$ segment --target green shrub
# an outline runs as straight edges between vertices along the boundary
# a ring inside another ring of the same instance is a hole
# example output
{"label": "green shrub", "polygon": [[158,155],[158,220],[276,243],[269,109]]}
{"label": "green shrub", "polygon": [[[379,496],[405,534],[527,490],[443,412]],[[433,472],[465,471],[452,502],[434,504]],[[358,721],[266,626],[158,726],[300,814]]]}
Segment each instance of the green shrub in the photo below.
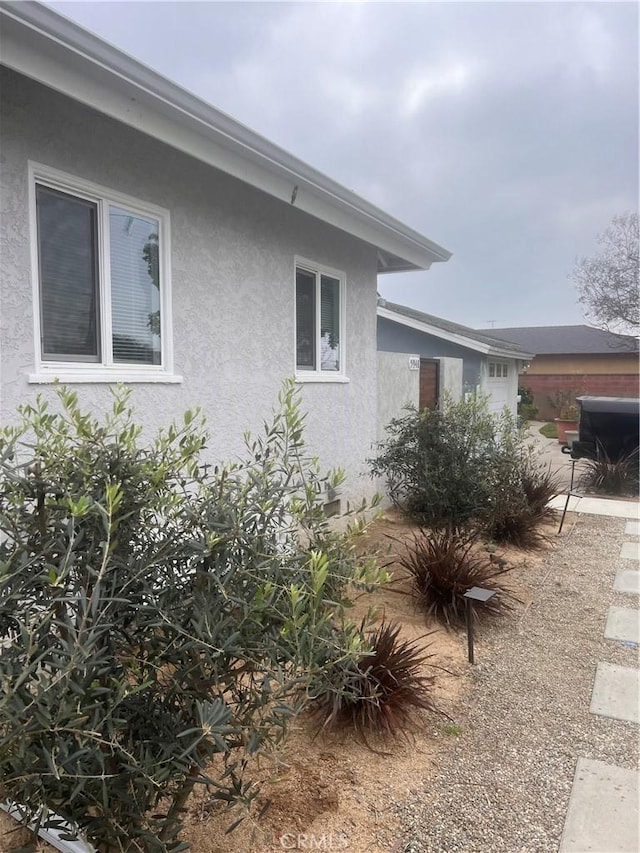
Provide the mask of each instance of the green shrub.
{"label": "green shrub", "polygon": [[520,401],[518,405],[518,416],[523,421],[535,420],[539,410],[535,404],[533,395],[530,389],[521,385],[518,389],[518,394],[520,397]]}
{"label": "green shrub", "polygon": [[392,420],[388,428],[389,438],[379,445],[379,454],[371,463],[372,474],[385,477],[391,500],[424,526],[444,527],[454,530],[472,529],[483,531],[499,541],[523,543],[527,540],[526,530],[534,527],[547,517],[548,511],[528,498],[532,488],[545,486],[548,498],[558,489],[550,476],[539,470],[535,460],[535,451],[528,442],[524,428],[518,428],[512,415],[505,409],[501,415],[490,414],[484,397],[453,403],[446,397],[440,408],[434,411],[409,409],[402,418]]}
{"label": "green shrub", "polygon": [[312,702],[311,711],[324,727],[352,730],[366,738],[367,733],[373,732],[384,735],[396,735],[407,731],[415,721],[415,712],[422,710],[440,713],[433,697],[434,677],[421,674],[423,665],[431,656],[425,648],[400,638],[400,625],[382,622],[377,628],[365,634],[363,625],[359,631],[351,631],[348,655],[336,658],[324,669],[311,689]]}
{"label": "green shrub", "polygon": [[521,431],[505,430],[502,436],[502,452],[495,456],[492,484],[486,504],[481,513],[479,521],[483,534],[493,541],[523,548],[534,549],[541,546],[546,539],[539,527],[556,514],[547,504],[560,490],[559,482],[549,468],[537,463],[534,448],[523,440]]}
{"label": "green shrub", "polygon": [[409,575],[418,606],[430,617],[451,628],[464,622],[466,601],[464,594],[475,585],[492,591],[496,594],[486,602],[476,602],[474,608],[474,617],[478,619],[488,616],[499,616],[511,609],[510,594],[502,584],[501,578],[510,568],[492,563],[488,554],[473,549],[478,539],[477,535],[462,535],[447,529],[436,531],[422,530],[416,534],[400,558],[400,564]]}
{"label": "green shrub", "polygon": [[403,417],[392,420],[387,428],[388,438],[379,444],[377,457],[370,461],[372,475],[385,478],[391,500],[421,523],[456,527],[465,526],[476,517],[486,503],[496,444],[496,420],[488,410],[485,399],[475,398],[455,403],[445,397],[438,409],[419,411],[409,408]]}
{"label": "green shrub", "polygon": [[273,419],[256,439],[248,437],[244,461],[214,469],[203,464],[200,455],[207,439],[200,413],[187,412],[181,425],[162,431],[154,441],[143,444],[124,391],[115,391],[112,411],[103,425],[79,408],[76,394],[60,389],[61,413],[50,413],[45,402],[21,408],[22,423],[0,433],[0,770],[4,796],[26,806],[26,816],[54,826],[50,811],[73,823],[100,849],[161,853],[186,849],[178,840],[184,805],[195,783],[212,784],[215,797],[229,805],[248,802],[257,791],[243,773],[247,757],[278,741],[296,709],[301,686],[316,678],[336,640],[335,622],[345,617],[347,583],[374,584],[382,578],[370,560],[357,561],[354,539],[365,526],[358,516],[344,535],[329,528],[319,496],[340,481],[340,472],[321,477],[303,442],[303,421],[291,382],[286,385]]}

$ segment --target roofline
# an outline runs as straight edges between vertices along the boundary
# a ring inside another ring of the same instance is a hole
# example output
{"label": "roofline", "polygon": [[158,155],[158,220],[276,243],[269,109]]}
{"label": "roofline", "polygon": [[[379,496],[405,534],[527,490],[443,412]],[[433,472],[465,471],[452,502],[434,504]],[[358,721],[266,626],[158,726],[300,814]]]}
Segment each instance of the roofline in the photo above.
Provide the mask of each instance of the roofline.
{"label": "roofline", "polygon": [[534,356],[530,353],[519,350],[515,351],[507,348],[495,347],[466,336],[444,330],[439,327],[398,313],[385,307],[378,306],[377,315],[382,318],[434,336],[486,355],[517,359],[523,361],[530,361]]}
{"label": "roofline", "polygon": [[2,64],[55,90],[162,141],[330,224],[378,247],[380,272],[426,269],[434,262],[445,262],[451,257],[451,252],[420,234],[219,110],[53,10],[32,0],[0,2],[0,17],[2,24]]}

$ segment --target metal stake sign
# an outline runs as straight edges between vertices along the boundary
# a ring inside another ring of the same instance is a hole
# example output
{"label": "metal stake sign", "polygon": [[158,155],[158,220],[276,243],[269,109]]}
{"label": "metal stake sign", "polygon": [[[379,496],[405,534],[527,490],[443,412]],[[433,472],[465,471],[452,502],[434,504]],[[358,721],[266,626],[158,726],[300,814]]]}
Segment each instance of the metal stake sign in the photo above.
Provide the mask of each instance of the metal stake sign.
{"label": "metal stake sign", "polygon": [[465,611],[468,646],[468,659],[471,664],[475,664],[474,651],[473,618],[474,613],[473,608],[473,601],[477,601],[483,603],[488,601],[496,594],[495,591],[488,590],[484,588],[474,586],[464,593],[465,601]]}

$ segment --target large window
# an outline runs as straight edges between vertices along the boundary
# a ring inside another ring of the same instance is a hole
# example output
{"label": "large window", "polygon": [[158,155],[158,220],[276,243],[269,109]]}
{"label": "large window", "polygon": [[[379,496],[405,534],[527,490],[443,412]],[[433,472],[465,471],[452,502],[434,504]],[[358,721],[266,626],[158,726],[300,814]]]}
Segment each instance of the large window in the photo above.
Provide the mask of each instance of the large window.
{"label": "large window", "polygon": [[296,264],[296,370],[299,375],[313,376],[327,378],[344,375],[343,319],[343,303],[344,277],[341,273],[305,263]]}
{"label": "large window", "polygon": [[168,213],[76,179],[40,167],[33,171],[37,265],[36,273],[39,309],[37,319],[39,337],[38,368],[44,374],[61,373],[88,378],[117,378],[161,379],[171,367],[171,343],[168,268]]}

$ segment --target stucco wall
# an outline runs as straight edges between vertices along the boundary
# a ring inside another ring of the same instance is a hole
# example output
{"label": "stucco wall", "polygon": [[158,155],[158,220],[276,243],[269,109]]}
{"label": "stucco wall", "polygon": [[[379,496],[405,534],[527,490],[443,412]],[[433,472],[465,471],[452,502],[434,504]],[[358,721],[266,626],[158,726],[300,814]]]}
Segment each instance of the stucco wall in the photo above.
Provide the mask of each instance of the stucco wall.
{"label": "stucco wall", "polygon": [[482,358],[481,354],[444,340],[426,334],[417,330],[407,327],[384,318],[378,318],[377,332],[378,350],[392,352],[414,352],[426,358],[450,357],[463,359],[463,383],[466,390],[474,390],[480,381],[481,365]]}
{"label": "stucco wall", "polygon": [[[386,427],[392,419],[403,415],[403,408],[409,404],[418,407],[420,391],[420,369],[410,369],[410,360],[413,355],[406,353],[378,352],[377,357],[378,383],[377,429],[378,441],[382,441],[387,438]],[[382,507],[387,506],[391,503],[385,495],[385,484],[384,479],[378,479],[374,481],[375,489],[383,496]]]}
{"label": "stucco wall", "polygon": [[463,393],[463,377],[464,363],[461,358],[440,357],[439,374],[439,381],[440,393],[446,392],[454,402],[460,401]]}
{"label": "stucco wall", "polygon": [[379,441],[386,437],[385,429],[391,419],[402,415],[402,409],[409,404],[417,407],[419,402],[419,385],[420,371],[410,369],[410,354],[402,353],[378,352],[377,356],[378,370],[378,380],[377,433]]}
{"label": "stucco wall", "polygon": [[[149,431],[180,415],[186,408],[201,405],[209,420],[212,435],[209,452],[212,459],[227,459],[241,451],[243,430],[256,430],[269,415],[283,379],[294,371],[294,254],[346,272],[347,384],[301,384],[303,408],[308,411],[307,439],[325,466],[343,466],[351,475],[345,495],[369,493],[374,489],[365,474],[364,462],[376,437],[376,249],[236,180],[12,72],[3,70],[0,80],[2,91],[2,212],[0,244],[2,263],[0,335],[0,416],[5,423],[14,419],[16,406],[40,393],[53,398],[53,387],[27,383],[34,366],[33,313],[27,199],[27,164],[29,159],[168,209],[171,216],[174,370],[184,378],[180,385],[135,384],[133,401]],[[98,413],[108,407],[108,386],[81,384],[77,386],[82,403]]]}

